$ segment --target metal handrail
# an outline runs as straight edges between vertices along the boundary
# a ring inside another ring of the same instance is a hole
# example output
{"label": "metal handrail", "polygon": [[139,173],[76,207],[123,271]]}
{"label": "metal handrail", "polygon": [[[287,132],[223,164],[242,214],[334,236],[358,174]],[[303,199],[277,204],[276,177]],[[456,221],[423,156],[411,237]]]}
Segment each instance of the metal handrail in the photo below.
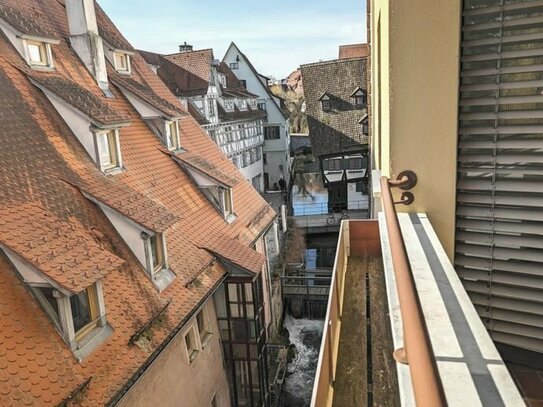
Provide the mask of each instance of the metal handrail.
{"label": "metal handrail", "polygon": [[396,350],[393,355],[398,362],[408,363],[416,405],[433,407],[446,406],[446,402],[426,326],[422,312],[403,238],[395,206],[396,203],[411,203],[414,198],[410,192],[403,192],[400,202],[394,202],[391,190],[392,187],[398,187],[402,189],[410,189],[416,182],[416,178],[412,172],[404,172],[398,176],[398,180],[391,180],[385,176],[380,179],[383,207],[390,244],[390,247],[400,306],[404,337],[404,347]]}

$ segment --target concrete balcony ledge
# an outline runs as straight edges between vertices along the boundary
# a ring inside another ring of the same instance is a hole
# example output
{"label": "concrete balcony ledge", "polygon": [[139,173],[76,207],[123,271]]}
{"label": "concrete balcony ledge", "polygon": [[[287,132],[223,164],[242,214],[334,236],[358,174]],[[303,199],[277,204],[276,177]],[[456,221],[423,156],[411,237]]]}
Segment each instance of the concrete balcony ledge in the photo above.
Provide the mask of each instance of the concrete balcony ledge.
{"label": "concrete balcony ledge", "polygon": [[[423,313],[448,406],[521,406],[525,405],[504,362],[503,361],[439,241],[426,215],[400,213],[398,216],[407,253],[413,274]],[[402,324],[388,237],[383,213],[378,214],[383,261],[394,347],[398,348],[403,346]],[[398,385],[403,406],[415,406],[408,365],[397,364]]]}
{"label": "concrete balcony ledge", "polygon": [[[415,406],[413,387],[409,366],[398,363],[392,357],[393,351],[403,346],[403,328],[388,235],[384,215],[380,213],[377,220],[342,220],[330,289],[329,299],[312,399],[311,407],[330,407],[383,405],[390,406]],[[524,406],[524,402],[510,374],[439,241],[426,214],[398,214],[401,230],[430,342],[447,405],[452,407],[483,406],[495,407]]]}

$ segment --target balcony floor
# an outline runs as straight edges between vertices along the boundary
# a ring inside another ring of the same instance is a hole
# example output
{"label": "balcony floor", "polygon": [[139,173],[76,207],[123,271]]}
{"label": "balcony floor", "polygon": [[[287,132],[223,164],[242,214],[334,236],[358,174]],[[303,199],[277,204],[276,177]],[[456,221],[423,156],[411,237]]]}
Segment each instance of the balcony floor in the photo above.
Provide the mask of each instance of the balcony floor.
{"label": "balcony floor", "polygon": [[384,406],[399,406],[399,395],[395,362],[392,357],[393,345],[388,312],[387,298],[381,258],[366,258],[351,256],[348,260],[345,282],[344,304],[341,327],[336,376],[334,384],[334,393],[333,406],[337,407],[354,406],[352,407],[379,405]]}

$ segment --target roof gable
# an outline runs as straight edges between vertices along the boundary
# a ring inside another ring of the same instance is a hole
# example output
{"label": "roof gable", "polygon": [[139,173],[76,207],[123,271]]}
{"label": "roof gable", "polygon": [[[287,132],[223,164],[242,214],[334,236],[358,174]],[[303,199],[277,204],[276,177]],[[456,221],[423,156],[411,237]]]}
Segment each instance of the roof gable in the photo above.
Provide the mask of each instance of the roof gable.
{"label": "roof gable", "polygon": [[251,62],[247,57],[239,48],[233,41],[231,43],[223,58],[224,63],[226,58],[230,51],[236,51],[245,62],[249,68],[252,74],[253,74],[264,91],[272,101],[278,111],[285,120],[288,120],[283,110],[276,101],[276,97],[271,91],[267,85],[263,84],[259,77],[268,79],[267,77],[258,73],[258,72]]}

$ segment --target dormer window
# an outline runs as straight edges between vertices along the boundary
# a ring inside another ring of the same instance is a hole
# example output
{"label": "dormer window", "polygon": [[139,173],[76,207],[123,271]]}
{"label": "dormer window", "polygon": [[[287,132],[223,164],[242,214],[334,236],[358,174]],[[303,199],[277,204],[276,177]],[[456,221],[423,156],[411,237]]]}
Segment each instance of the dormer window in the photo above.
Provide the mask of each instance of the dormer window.
{"label": "dormer window", "polygon": [[231,188],[221,188],[220,190],[221,194],[222,206],[223,215],[226,221],[229,223],[234,220],[235,217],[233,207],[233,196]]}
{"label": "dormer window", "polygon": [[153,270],[153,272],[157,272],[163,269],[165,265],[165,256],[163,235],[158,233],[150,237],[151,258],[151,262]]}
{"label": "dormer window", "polygon": [[246,110],[247,108],[247,101],[245,99],[241,99],[239,102],[239,106],[241,110]]}
{"label": "dormer window", "polygon": [[97,282],[78,293],[68,295],[51,286],[43,286],[31,287],[38,301],[55,324],[64,339],[77,356],[83,357],[100,343],[90,343],[89,339],[99,334],[103,336],[108,335],[111,331],[107,324],[105,317],[105,308],[103,298],[101,282]]}
{"label": "dormer window", "polygon": [[131,72],[130,54],[122,52],[118,51],[115,51],[114,54],[114,65],[117,72],[124,74],[130,74]]}
{"label": "dormer window", "polygon": [[25,40],[25,46],[27,61],[31,66],[36,67],[53,67],[53,62],[51,48],[49,43],[38,41],[29,40]]}
{"label": "dormer window", "polygon": [[229,111],[234,110],[234,101],[231,99],[224,99],[224,103],[225,109]]}
{"label": "dormer window", "polygon": [[220,74],[218,75],[219,77],[219,81],[222,86],[226,88],[227,87],[227,83],[226,76],[224,74]]}
{"label": "dormer window", "polygon": [[103,172],[111,172],[119,169],[122,167],[121,162],[120,147],[118,135],[119,134],[118,130],[113,129],[96,133],[97,155],[99,159],[99,166]]}
{"label": "dormer window", "polygon": [[180,141],[179,136],[178,121],[166,121],[166,137],[168,145],[167,148],[172,151],[179,150],[180,148]]}
{"label": "dormer window", "polygon": [[94,328],[96,327],[99,314],[97,293],[95,286],[91,286],[83,291],[70,297],[70,304],[72,321],[76,340],[80,340]]}
{"label": "dormer window", "polygon": [[320,100],[321,102],[321,106],[323,111],[327,112],[332,110],[332,106],[330,97],[326,94],[322,96]]}
{"label": "dormer window", "polygon": [[366,103],[366,96],[364,90],[363,90],[359,87],[355,89],[355,91],[350,95],[353,99],[354,105],[357,107],[363,107]]}

